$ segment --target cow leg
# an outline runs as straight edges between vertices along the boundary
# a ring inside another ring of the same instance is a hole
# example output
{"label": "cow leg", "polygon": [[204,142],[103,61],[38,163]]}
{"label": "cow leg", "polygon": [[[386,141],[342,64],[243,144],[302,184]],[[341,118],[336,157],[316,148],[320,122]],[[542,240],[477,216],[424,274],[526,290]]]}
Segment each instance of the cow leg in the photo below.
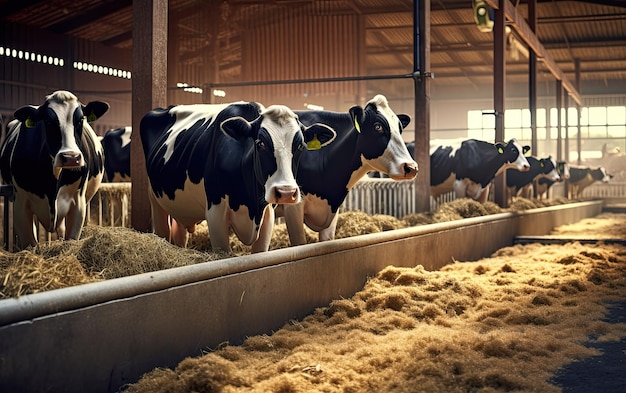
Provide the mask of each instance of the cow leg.
{"label": "cow leg", "polygon": [[[66,239],[79,239],[85,221],[86,211],[86,203],[85,199],[79,197],[77,202],[75,206],[71,207],[67,212],[65,219],[65,226],[64,235],[62,238],[59,234],[59,238]],[[59,229],[61,226],[59,224]]]}
{"label": "cow leg", "polygon": [[188,236],[188,232],[186,227],[177,222],[175,219],[170,217],[171,221],[171,243],[180,247],[184,248],[187,246]]}
{"label": "cow leg", "polygon": [[284,214],[285,221],[291,245],[293,246],[306,244],[306,240],[304,226],[304,207],[302,203],[294,204],[282,205]]}
{"label": "cow leg", "polygon": [[336,228],[338,220],[338,214],[334,214],[333,218],[329,226],[323,230],[319,231],[319,240],[320,242],[324,241],[333,240],[335,237]]}
{"label": "cow leg", "polygon": [[223,250],[227,252],[231,252],[230,243],[230,235],[229,231],[230,227],[230,220],[227,216],[228,204],[228,200],[223,200],[219,205],[212,205],[206,213],[205,216],[207,223],[210,241],[213,251]]}
{"label": "cow leg", "polygon": [[152,227],[155,234],[170,241],[171,241],[170,234],[170,228],[169,217],[167,213],[159,204],[151,188],[148,193],[151,207],[151,215]]}
{"label": "cow leg", "polygon": [[18,251],[23,249],[30,245],[35,246],[37,242],[35,234],[36,232],[36,224],[35,217],[26,200],[18,195],[13,204],[13,220],[14,222],[13,226],[15,243],[14,246],[15,250]]}
{"label": "cow leg", "polygon": [[490,185],[489,183],[480,193],[480,194],[476,200],[477,201],[482,204],[484,204],[487,200],[489,195]]}
{"label": "cow leg", "polygon": [[275,219],[275,215],[273,207],[269,205],[265,207],[263,216],[260,225],[258,237],[256,241],[252,244],[251,249],[251,253],[263,252],[268,251],[270,244],[272,236]]}

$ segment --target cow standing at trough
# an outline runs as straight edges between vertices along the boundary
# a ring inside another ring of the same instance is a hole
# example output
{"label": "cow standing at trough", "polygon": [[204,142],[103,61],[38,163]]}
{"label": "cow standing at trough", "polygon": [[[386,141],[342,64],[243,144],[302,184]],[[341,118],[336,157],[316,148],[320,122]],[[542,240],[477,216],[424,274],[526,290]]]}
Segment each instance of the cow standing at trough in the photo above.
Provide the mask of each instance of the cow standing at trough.
{"label": "cow standing at trough", "polygon": [[[533,181],[533,185],[537,198],[547,197],[547,194],[550,188],[550,187],[556,182],[545,177],[540,177]],[[570,179],[569,164],[564,161],[560,161],[556,163],[556,168],[559,175],[559,182]]]}
{"label": "cow standing at trough", "polygon": [[104,180],[108,182],[130,182],[130,145],[132,130],[132,126],[126,126],[107,131],[101,139],[101,141],[105,154],[105,173]]}
{"label": "cow standing at trough", "polygon": [[557,165],[551,156],[546,158],[527,157],[530,166],[530,170],[523,172],[510,168],[506,170],[506,181],[509,197],[521,196],[527,198],[532,198],[534,183],[540,179],[545,178],[553,182],[560,181],[560,176],[557,170]]}
{"label": "cow standing at trough", "polygon": [[[180,246],[186,246],[188,232],[193,232],[196,224],[206,219],[213,250],[230,250],[229,233],[231,227],[242,243],[252,246],[252,252],[268,251],[274,223],[274,210],[270,204],[295,204],[300,202],[301,196],[294,174],[303,151],[312,140],[321,147],[333,140],[336,136],[332,130],[316,127],[304,128],[293,111],[283,105],[273,105],[266,109],[258,103],[235,103],[212,105],[183,105],[153,110],[142,117],[140,131],[150,184],[149,194],[154,232]],[[170,229],[168,214],[172,219]]]}
{"label": "cow standing at trough", "polygon": [[84,224],[88,203],[95,194],[102,180],[104,168],[104,154],[100,141],[89,124],[102,116],[110,108],[106,102],[94,101],[83,106],[72,92],[57,91],[47,97],[42,106],[23,106],[15,112],[15,120],[9,123],[7,135],[0,151],[0,169],[4,182],[13,185],[15,189],[14,214],[15,246],[18,250],[37,243],[35,232],[35,217],[48,232],[56,232],[60,239],[79,239]]}
{"label": "cow standing at trough", "polygon": [[592,184],[599,181],[603,183],[606,183],[613,177],[607,173],[604,167],[600,167],[594,168],[586,167],[570,166],[570,178],[567,185],[568,187],[568,198],[577,198],[581,197],[583,190]]}
{"label": "cow standing at trough", "polygon": [[395,180],[413,179],[417,175],[418,165],[409,154],[401,136],[402,129],[410,123],[410,116],[394,113],[383,95],[377,95],[364,106],[354,106],[346,113],[323,111],[297,111],[300,121],[306,126],[317,125],[337,133],[337,139],[326,149],[304,152],[297,173],[297,179],[303,194],[302,203],[277,207],[277,216],[284,215],[291,245],[301,245],[306,243],[304,224],[314,231],[319,232],[319,242],[334,239],[337,220],[337,212],[352,187],[365,175],[371,171],[380,171]]}
{"label": "cow standing at trough", "polygon": [[528,171],[530,166],[524,154],[531,149],[527,146],[522,147],[516,139],[512,139],[507,143],[494,143],[473,139],[463,140],[459,147],[447,146],[434,146],[431,150],[430,156],[431,174],[431,197],[436,198],[444,193],[454,191],[457,198],[468,197],[482,203],[486,202],[488,197],[490,184],[495,177],[510,167],[520,171]]}

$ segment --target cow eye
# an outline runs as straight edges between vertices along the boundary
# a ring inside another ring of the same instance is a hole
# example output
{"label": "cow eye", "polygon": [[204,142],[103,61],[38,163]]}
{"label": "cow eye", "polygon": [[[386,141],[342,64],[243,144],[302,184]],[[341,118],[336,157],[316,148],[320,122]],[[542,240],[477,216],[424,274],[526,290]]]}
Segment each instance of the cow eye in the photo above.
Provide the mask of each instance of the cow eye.
{"label": "cow eye", "polygon": [[266,145],[264,144],[266,143],[259,139],[258,139],[255,141],[257,148],[262,149],[264,149]]}
{"label": "cow eye", "polygon": [[374,126],[374,130],[378,132],[383,132],[383,127],[381,123],[375,123]]}

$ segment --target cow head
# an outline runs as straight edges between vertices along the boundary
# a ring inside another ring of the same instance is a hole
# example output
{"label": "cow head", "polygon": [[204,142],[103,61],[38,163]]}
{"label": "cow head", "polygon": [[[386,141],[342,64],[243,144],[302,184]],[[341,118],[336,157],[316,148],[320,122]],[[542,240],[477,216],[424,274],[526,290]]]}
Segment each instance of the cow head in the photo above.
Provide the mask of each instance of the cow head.
{"label": "cow head", "polygon": [[505,144],[500,142],[496,143],[496,147],[499,153],[504,155],[505,160],[508,164],[499,170],[498,173],[507,168],[512,168],[524,172],[530,170],[530,164],[524,155],[530,151],[530,147],[526,145],[522,147],[517,140],[514,138]]}
{"label": "cow head", "polygon": [[101,117],[109,108],[108,103],[94,101],[85,106],[80,103],[75,95],[67,91],[57,91],[46,97],[46,101],[40,107],[26,106],[19,108],[15,113],[15,117],[22,122],[22,126],[27,129],[36,128],[44,133],[44,137],[48,151],[53,158],[53,164],[56,171],[62,168],[77,168],[85,166],[85,160],[81,150],[83,127]]}
{"label": "cow head", "polygon": [[598,180],[604,183],[606,183],[610,181],[610,180],[613,176],[612,175],[607,173],[606,169],[603,167],[598,167],[598,168],[592,171],[592,177],[596,180]]}
{"label": "cow head", "polygon": [[418,166],[409,153],[401,135],[402,129],[409,124],[411,118],[407,115],[396,115],[389,106],[386,98],[382,95],[376,95],[364,108],[357,106],[352,107],[349,112],[354,124],[355,129],[359,133],[358,150],[361,154],[361,159],[364,165],[368,167],[370,171],[377,171],[387,174],[394,180],[413,179],[417,174]]}
{"label": "cow head", "polygon": [[259,117],[251,123],[240,117],[231,118],[221,123],[222,130],[227,134],[239,140],[243,134],[253,139],[252,155],[254,164],[254,175],[258,183],[263,186],[265,193],[264,198],[266,202],[273,204],[293,204],[301,202],[301,194],[295,179],[295,175],[302,152],[308,147],[312,148],[320,148],[331,142],[337,136],[333,130],[316,126],[305,129],[293,111],[284,105],[273,105],[262,111]]}
{"label": "cow head", "polygon": [[563,161],[559,161],[557,164],[557,170],[560,176],[558,181],[568,180],[570,177],[569,165],[567,162]]}
{"label": "cow head", "polygon": [[557,166],[553,158],[550,156],[547,158],[543,158],[539,160],[540,169],[542,176],[554,182],[561,181],[561,177],[557,169]]}

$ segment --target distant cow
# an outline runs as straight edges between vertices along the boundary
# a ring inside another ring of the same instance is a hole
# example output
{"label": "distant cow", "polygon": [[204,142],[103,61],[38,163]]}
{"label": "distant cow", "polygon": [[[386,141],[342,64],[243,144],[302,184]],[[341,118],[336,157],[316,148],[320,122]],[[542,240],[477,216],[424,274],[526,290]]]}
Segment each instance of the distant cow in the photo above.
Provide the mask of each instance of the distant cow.
{"label": "distant cow", "polygon": [[[542,198],[548,194],[549,188],[556,182],[545,177],[540,177],[533,181],[534,185],[533,184],[537,198]],[[560,161],[556,163],[557,167],[557,171],[559,175],[559,179],[556,181],[561,182],[570,179],[569,164],[564,161]]]}
{"label": "distant cow", "polygon": [[127,126],[109,130],[105,133],[101,140],[102,145],[105,153],[105,173],[104,180],[108,182],[130,182],[130,146],[132,127]]}
{"label": "distant cow", "polygon": [[510,197],[521,196],[527,198],[532,198],[534,181],[537,181],[541,178],[546,178],[554,182],[561,180],[557,170],[557,166],[554,160],[550,157],[539,159],[535,157],[528,157],[527,159],[530,165],[530,170],[523,172],[513,169],[506,169],[506,181],[508,192]]}
{"label": "distant cow", "polygon": [[494,143],[473,139],[463,140],[459,147],[447,146],[434,146],[431,150],[430,158],[431,172],[431,197],[436,198],[444,193],[454,191],[457,198],[468,197],[482,203],[486,202],[488,197],[490,184],[494,177],[509,168],[513,168],[520,171],[528,171],[531,167],[524,155],[530,148],[526,146],[522,147],[516,139],[512,139],[507,143]]}
{"label": "distant cow", "polygon": [[570,178],[568,182],[568,198],[580,198],[584,189],[595,182],[599,181],[605,183],[606,183],[613,177],[607,173],[604,167],[598,167],[593,169],[589,167],[584,167],[570,166]]}
{"label": "distant cow", "polygon": [[85,221],[87,205],[96,192],[102,180],[104,168],[104,153],[98,138],[89,124],[102,116],[110,108],[107,103],[95,101],[82,105],[75,95],[67,91],[57,91],[47,97],[41,106],[23,106],[15,112],[15,120],[9,123],[7,135],[0,152],[0,170],[4,181],[15,186],[14,223],[16,239],[15,249],[21,249],[37,243],[34,230],[35,217],[48,232],[56,232],[60,239],[79,239]]}
{"label": "distant cow", "polygon": [[303,197],[302,203],[297,205],[285,205],[277,209],[277,215],[284,214],[291,245],[306,244],[304,224],[314,231],[319,232],[319,241],[334,239],[337,220],[337,212],[352,187],[365,175],[371,171],[380,171],[395,180],[414,179],[418,170],[417,164],[409,154],[401,136],[402,129],[410,123],[410,116],[394,113],[383,95],[377,95],[364,106],[354,106],[346,113],[323,111],[296,111],[303,125],[310,126],[316,125],[335,131],[338,138],[326,149],[304,152],[297,173],[297,180],[302,189]]}
{"label": "distant cow", "polygon": [[[268,251],[274,223],[274,211],[269,204],[295,204],[301,202],[301,194],[294,175],[302,153],[307,149],[307,141],[322,147],[334,140],[335,134],[331,130],[315,126],[305,129],[291,110],[283,105],[273,105],[266,109],[258,103],[234,103],[214,105],[184,105],[155,109],[144,116],[140,124],[140,133],[145,155],[150,188],[149,194],[152,211],[152,222],[156,234],[169,239],[176,245],[186,246],[187,232],[193,232],[197,223],[206,219],[213,250],[230,251],[229,232],[231,228],[243,244],[252,245],[252,252]],[[170,230],[168,215],[174,219]]]}

